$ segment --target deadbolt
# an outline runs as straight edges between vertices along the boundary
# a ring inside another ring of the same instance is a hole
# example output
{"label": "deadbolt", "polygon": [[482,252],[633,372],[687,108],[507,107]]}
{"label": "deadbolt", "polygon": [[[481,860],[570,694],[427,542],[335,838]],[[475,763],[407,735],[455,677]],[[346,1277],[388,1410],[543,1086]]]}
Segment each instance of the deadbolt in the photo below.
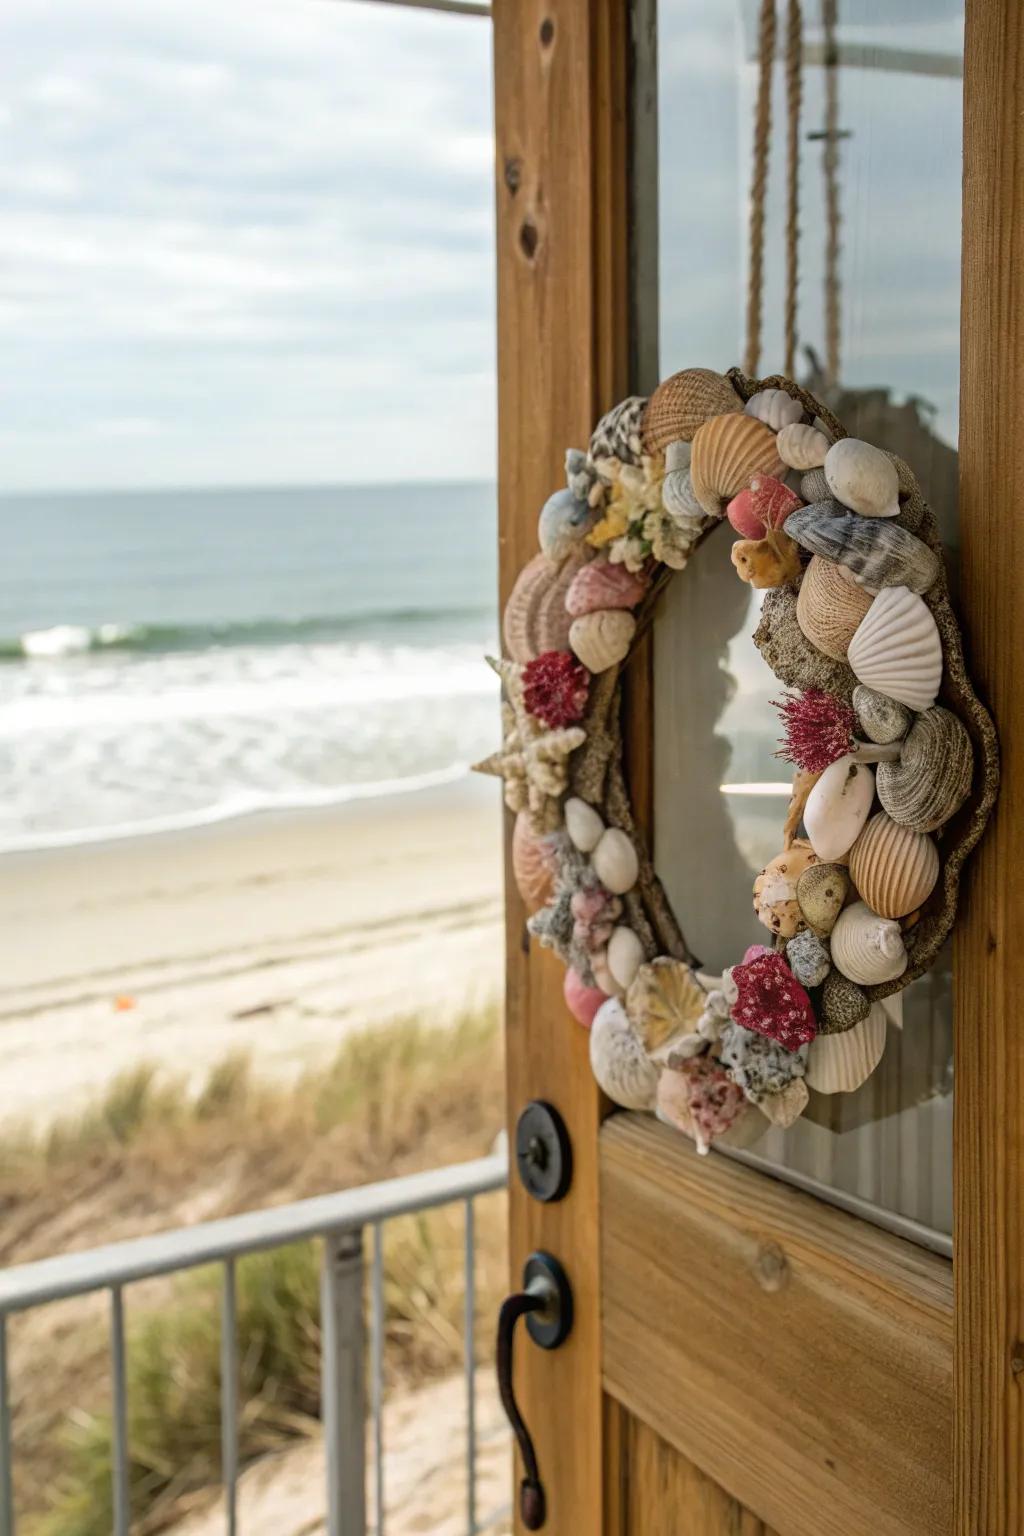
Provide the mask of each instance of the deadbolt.
{"label": "deadbolt", "polygon": [[545,1203],[561,1200],[569,1190],[572,1174],[572,1157],[571,1144],[565,1123],[555,1108],[545,1101],[535,1100],[527,1104],[518,1120],[516,1130],[516,1163],[521,1184],[532,1197]]}

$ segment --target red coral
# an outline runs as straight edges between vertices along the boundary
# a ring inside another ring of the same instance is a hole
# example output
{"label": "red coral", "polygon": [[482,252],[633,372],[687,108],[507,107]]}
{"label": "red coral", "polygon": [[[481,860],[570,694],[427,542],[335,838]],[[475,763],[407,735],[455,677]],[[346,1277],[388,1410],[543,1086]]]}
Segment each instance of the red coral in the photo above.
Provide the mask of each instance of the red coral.
{"label": "red coral", "polygon": [[775,1040],[786,1049],[794,1052],[816,1037],[817,1027],[813,1006],[808,995],[777,952],[767,951],[732,969],[732,977],[737,989],[737,999],[731,1010],[733,1020],[743,1027]]}
{"label": "red coral", "polygon": [[547,651],[525,665],[523,675],[524,701],[528,711],[554,730],[579,722],[585,713],[591,676],[586,668],[568,651]]}
{"label": "red coral", "polygon": [[810,689],[802,694],[787,694],[783,699],[771,701],[781,716],[785,734],[776,756],[787,759],[803,770],[819,774],[852,749],[856,720],[855,712],[843,700],[822,690]]}
{"label": "red coral", "polygon": [[706,1152],[712,1141],[729,1130],[746,1107],[746,1100],[742,1091],[709,1054],[685,1060],[682,1065],[682,1072],[687,1081],[687,1105],[692,1122],[694,1135],[699,1151]]}

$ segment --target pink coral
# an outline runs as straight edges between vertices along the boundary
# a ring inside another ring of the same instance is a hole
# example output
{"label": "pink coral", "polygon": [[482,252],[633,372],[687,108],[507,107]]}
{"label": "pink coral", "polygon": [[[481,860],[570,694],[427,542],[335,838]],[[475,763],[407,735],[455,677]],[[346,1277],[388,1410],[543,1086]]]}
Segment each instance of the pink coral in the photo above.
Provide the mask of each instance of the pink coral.
{"label": "pink coral", "polygon": [[775,1040],[787,1050],[796,1051],[816,1037],[817,1025],[810,997],[793,975],[779,953],[768,951],[732,968],[732,978],[737,990],[737,997],[731,1008],[732,1019],[743,1027]]}
{"label": "pink coral", "polygon": [[739,492],[728,504],[726,510],[729,522],[744,539],[761,540],[768,530],[780,528],[791,513],[804,504],[781,480],[765,475],[752,478],[749,487]]}
{"label": "pink coral", "polygon": [[622,912],[622,902],[599,885],[576,891],[571,898],[570,909],[574,920],[573,939],[590,952],[596,952],[607,944],[616,923]]}
{"label": "pink coral", "polygon": [[841,699],[822,690],[810,689],[801,694],[788,693],[780,700],[771,701],[780,714],[785,733],[776,756],[787,759],[800,769],[810,773],[820,773],[853,749],[856,718],[853,709]]}
{"label": "pink coral", "polygon": [[721,1136],[729,1130],[746,1108],[746,1100],[742,1091],[709,1054],[688,1059],[682,1063],[680,1073],[686,1084],[686,1103],[694,1139],[700,1152],[705,1154],[714,1139]]}
{"label": "pink coral", "polygon": [[523,695],[526,710],[554,730],[577,723],[585,713],[589,691],[590,673],[569,651],[547,651],[527,663],[523,671]]}

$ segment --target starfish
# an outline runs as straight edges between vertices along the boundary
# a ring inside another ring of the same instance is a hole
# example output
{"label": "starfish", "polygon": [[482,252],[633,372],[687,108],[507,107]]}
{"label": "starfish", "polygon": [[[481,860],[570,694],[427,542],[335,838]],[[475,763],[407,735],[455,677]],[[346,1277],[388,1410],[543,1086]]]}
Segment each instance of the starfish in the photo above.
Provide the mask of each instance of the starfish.
{"label": "starfish", "polygon": [[502,777],[505,782],[505,802],[513,811],[528,810],[534,829],[539,832],[551,831],[561,823],[558,800],[568,786],[568,758],[586,740],[586,732],[580,727],[549,728],[526,709],[523,688],[523,666],[512,661],[487,657],[488,663],[503,681],[507,699],[502,708],[503,742],[500,750],[475,766],[475,771]]}

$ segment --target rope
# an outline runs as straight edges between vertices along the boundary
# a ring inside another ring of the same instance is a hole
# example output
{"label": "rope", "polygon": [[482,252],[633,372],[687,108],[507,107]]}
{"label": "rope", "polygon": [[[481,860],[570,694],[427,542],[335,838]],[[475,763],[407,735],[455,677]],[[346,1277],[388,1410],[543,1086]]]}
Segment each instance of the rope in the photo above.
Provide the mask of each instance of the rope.
{"label": "rope", "polygon": [[759,76],[753,146],[753,169],[750,200],[748,295],[747,300],[747,337],[745,372],[756,375],[760,358],[763,302],[765,210],[771,129],[771,88],[776,39],[776,15],[775,0],[762,0],[759,27]]}
{"label": "rope", "polygon": [[825,65],[825,109],[823,166],[825,189],[826,235],[824,288],[825,322],[825,371],[827,383],[833,386],[838,382],[840,367],[840,289],[839,266],[840,242],[840,211],[838,177],[839,143],[838,112],[838,54],[836,40],[837,0],[822,0]]}
{"label": "rope", "polygon": [[797,340],[798,263],[799,229],[799,180],[800,118],[802,102],[802,14],[799,0],[788,0],[787,13],[785,70],[787,105],[786,257],[786,283],[784,321],[785,351],[784,371],[790,377],[794,377]]}

